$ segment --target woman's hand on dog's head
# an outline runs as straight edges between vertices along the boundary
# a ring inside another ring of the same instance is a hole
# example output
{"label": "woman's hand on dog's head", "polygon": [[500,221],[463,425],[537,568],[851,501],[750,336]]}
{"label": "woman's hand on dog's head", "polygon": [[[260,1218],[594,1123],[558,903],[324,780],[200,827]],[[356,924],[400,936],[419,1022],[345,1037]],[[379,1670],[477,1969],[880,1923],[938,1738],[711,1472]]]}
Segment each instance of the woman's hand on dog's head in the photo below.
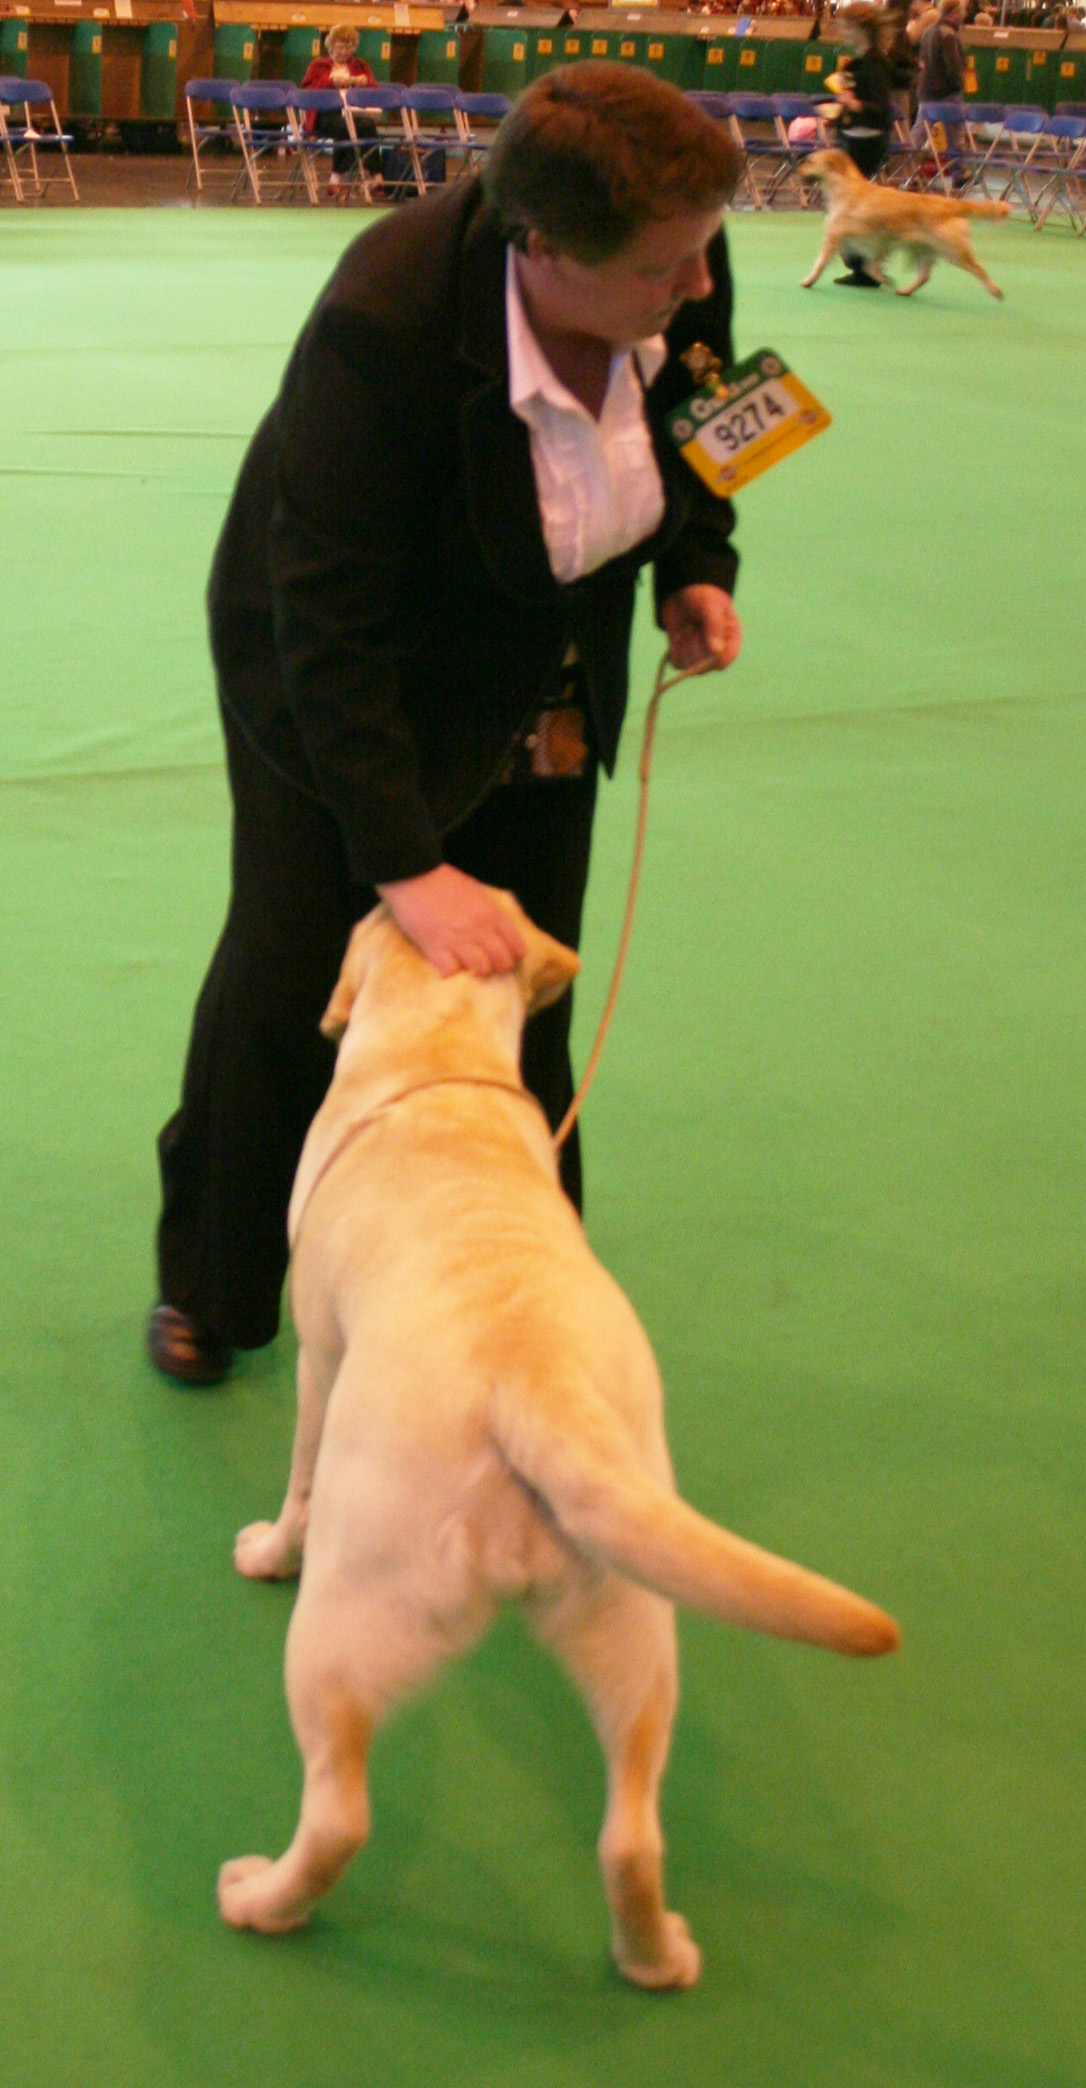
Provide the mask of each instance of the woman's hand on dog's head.
{"label": "woman's hand on dog's head", "polygon": [[512,971],[525,955],[525,941],[512,915],[488,887],[446,863],[417,877],[382,885],[377,889],[400,929],[444,977],[466,969],[480,978]]}

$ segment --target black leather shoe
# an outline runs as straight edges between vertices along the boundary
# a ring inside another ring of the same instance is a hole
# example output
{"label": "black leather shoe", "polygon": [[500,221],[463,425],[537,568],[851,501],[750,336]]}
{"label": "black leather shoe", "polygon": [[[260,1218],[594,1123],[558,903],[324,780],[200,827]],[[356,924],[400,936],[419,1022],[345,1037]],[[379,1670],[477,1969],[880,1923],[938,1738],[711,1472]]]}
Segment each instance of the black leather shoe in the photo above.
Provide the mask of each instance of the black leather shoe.
{"label": "black leather shoe", "polygon": [[217,1336],[202,1329],[184,1313],[165,1302],[160,1302],[150,1313],[147,1331],[147,1344],[150,1357],[158,1372],[180,1383],[191,1386],[209,1386],[221,1381],[230,1373],[234,1355],[232,1347]]}

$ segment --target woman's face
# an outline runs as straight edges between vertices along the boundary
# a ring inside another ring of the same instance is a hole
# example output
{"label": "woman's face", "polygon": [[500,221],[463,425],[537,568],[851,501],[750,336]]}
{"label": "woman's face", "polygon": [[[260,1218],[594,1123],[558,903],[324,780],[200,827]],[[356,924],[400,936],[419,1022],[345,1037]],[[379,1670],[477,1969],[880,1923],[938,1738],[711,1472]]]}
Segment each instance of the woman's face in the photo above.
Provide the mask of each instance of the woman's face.
{"label": "woman's face", "polygon": [[336,39],[329,48],[329,54],[331,61],[334,65],[346,65],[353,55],[355,46],[351,39]]}
{"label": "woman's face", "polygon": [[714,284],[706,256],[707,244],[720,227],[723,206],[707,211],[685,213],[647,225],[611,260],[592,266],[579,263],[533,232],[529,234],[529,256],[545,274],[549,315],[561,325],[619,348],[632,345],[664,330],[682,303],[707,297]]}

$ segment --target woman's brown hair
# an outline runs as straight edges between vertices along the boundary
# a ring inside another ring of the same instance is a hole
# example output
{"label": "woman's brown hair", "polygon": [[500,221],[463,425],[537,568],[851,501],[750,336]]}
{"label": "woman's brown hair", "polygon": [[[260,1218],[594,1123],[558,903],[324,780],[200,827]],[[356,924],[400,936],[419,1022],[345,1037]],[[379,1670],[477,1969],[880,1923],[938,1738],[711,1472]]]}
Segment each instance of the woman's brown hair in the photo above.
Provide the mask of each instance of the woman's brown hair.
{"label": "woman's brown hair", "polygon": [[617,254],[647,223],[720,206],[731,196],[741,172],[743,158],[725,130],[674,87],[641,69],[601,60],[555,69],[526,89],[499,127],[482,174],[486,195],[500,216],[507,237],[517,243],[533,228],[584,265],[597,265]]}

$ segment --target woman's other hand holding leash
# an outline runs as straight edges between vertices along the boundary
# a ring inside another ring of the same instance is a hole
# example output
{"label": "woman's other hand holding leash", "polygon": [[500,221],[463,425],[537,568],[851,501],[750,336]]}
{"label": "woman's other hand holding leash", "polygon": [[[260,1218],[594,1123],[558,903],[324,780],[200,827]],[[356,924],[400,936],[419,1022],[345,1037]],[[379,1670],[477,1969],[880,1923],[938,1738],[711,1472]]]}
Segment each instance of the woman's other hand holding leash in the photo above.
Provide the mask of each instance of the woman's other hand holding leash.
{"label": "woman's other hand holding leash", "polygon": [[724,590],[709,584],[690,585],[674,594],[661,606],[660,623],[670,641],[669,659],[675,668],[685,672],[725,669],[733,663],[741,650],[743,633],[732,599]]}

